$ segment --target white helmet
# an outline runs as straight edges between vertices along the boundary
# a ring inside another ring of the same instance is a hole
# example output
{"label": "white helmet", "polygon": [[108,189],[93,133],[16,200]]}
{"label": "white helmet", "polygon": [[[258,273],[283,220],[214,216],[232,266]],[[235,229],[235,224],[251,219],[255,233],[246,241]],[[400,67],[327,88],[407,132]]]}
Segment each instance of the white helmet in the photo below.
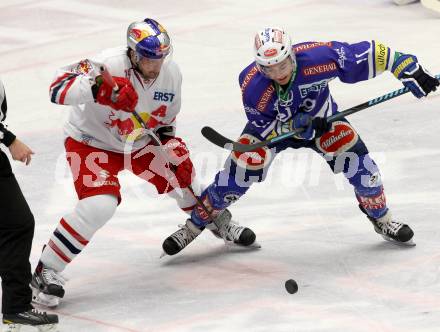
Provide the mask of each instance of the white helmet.
{"label": "white helmet", "polygon": [[269,27],[263,29],[257,33],[255,37],[254,54],[257,64],[264,66],[270,66],[278,63],[291,56],[293,61],[295,62],[294,56],[292,52],[292,46],[290,37],[285,32],[282,28],[276,27]]}

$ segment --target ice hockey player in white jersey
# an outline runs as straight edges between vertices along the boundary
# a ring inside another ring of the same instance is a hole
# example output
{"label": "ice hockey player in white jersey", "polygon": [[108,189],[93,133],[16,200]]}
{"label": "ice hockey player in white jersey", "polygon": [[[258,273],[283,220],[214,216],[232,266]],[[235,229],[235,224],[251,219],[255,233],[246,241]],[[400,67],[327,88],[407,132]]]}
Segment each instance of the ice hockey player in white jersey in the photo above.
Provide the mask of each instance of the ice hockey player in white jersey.
{"label": "ice hockey player in white jersey", "polygon": [[[50,88],[50,98],[53,103],[71,106],[70,116],[65,126],[65,147],[79,201],[73,212],[63,216],[44,249],[32,279],[33,297],[34,302],[54,307],[64,295],[64,281],[60,273],[87,245],[96,231],[112,217],[121,199],[118,173],[125,169],[154,185],[159,194],[166,193],[175,199],[182,210],[190,214],[197,200],[188,189],[190,185],[197,187],[194,178],[195,172],[184,141],[175,135],[176,117],[180,111],[182,75],[177,65],[171,58],[172,45],[167,31],[157,21],[148,18],[143,21],[130,24],[127,31],[127,46],[106,50],[96,56],[62,68],[58,71]],[[200,231],[197,227],[193,233],[185,224],[180,241],[190,241],[185,237],[194,238]],[[118,86],[118,94],[113,91],[113,86],[103,79],[102,71],[106,68]],[[155,146],[150,138],[151,132],[160,139],[161,146]],[[145,129],[134,115],[133,110],[142,118]]]}

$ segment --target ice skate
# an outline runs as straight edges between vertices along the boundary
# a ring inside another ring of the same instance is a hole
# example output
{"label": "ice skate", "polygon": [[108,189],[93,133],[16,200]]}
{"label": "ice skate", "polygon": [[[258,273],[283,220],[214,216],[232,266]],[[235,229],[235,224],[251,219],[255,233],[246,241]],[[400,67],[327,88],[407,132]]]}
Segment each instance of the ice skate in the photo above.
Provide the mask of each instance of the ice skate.
{"label": "ice skate", "polygon": [[31,283],[32,293],[33,293],[32,300],[35,303],[49,307],[54,307],[59,304],[59,300],[63,297],[65,292],[63,287],[65,283],[65,279],[58,273],[54,270],[47,267],[40,261],[33,275]]}
{"label": "ice skate", "polygon": [[49,314],[32,309],[28,311],[20,313],[14,314],[3,314],[3,332],[19,332],[23,326],[30,326],[35,327],[38,331],[43,332],[54,332],[58,331],[57,325],[58,323],[58,315]]}
{"label": "ice skate", "polygon": [[185,225],[179,225],[179,229],[171,235],[164,241],[162,246],[164,253],[161,257],[165,255],[175,255],[187,246],[201,233],[203,229],[199,229],[192,221],[191,219],[187,219]]}
{"label": "ice skate", "polygon": [[219,214],[214,222],[207,225],[206,228],[210,230],[216,237],[224,240],[226,244],[233,244],[246,247],[261,248],[259,244],[255,242],[256,236],[254,232],[250,229],[246,227],[240,226],[239,227],[238,223],[232,220],[232,215],[229,210],[225,209],[221,214]]}
{"label": "ice skate", "polygon": [[392,215],[389,210],[385,215],[380,218],[375,219],[368,216],[368,220],[369,219],[373,225],[376,232],[381,235],[386,240],[399,245],[406,246],[414,246],[416,245],[413,240],[414,233],[411,228],[407,225],[393,220]]}
{"label": "ice skate", "polygon": [[[261,246],[254,241],[256,237],[254,232],[248,228],[240,226],[231,220],[232,215],[229,210],[225,210],[219,214],[214,223],[210,223],[205,227],[208,229],[218,238],[223,239],[227,245],[236,245],[253,248],[260,248]],[[175,232],[164,241],[162,246],[164,253],[160,256],[169,255],[175,255],[187,246],[201,233],[203,229],[199,229],[192,221],[191,219],[188,219],[185,225],[179,225],[180,229]]]}

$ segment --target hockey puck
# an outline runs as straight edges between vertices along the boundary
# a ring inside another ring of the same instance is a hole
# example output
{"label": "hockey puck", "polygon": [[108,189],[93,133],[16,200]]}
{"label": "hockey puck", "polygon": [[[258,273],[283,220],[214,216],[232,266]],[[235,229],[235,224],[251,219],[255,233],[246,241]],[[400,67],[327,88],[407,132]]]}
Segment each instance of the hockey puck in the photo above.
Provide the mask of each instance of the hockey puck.
{"label": "hockey puck", "polygon": [[298,290],[298,285],[296,281],[292,279],[290,279],[285,282],[285,287],[288,293],[293,294],[295,294]]}

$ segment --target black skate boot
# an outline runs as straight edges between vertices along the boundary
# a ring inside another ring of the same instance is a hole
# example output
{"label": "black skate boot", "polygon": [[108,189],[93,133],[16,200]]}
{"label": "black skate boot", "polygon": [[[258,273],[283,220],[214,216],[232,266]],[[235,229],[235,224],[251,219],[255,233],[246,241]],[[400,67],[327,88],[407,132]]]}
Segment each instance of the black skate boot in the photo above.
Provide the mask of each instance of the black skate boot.
{"label": "black skate boot", "polygon": [[[382,236],[386,240],[394,243],[403,245],[408,246],[415,246],[413,239],[414,233],[411,228],[407,225],[393,220],[391,212],[388,210],[386,214],[380,218],[375,219],[367,215],[368,218],[373,225],[376,232]],[[365,210],[360,206],[360,209],[366,214]]]}
{"label": "black skate boot", "polygon": [[192,221],[191,219],[187,219],[185,225],[179,225],[180,229],[175,232],[171,235],[164,241],[162,246],[164,253],[171,256],[176,254],[187,246],[201,233],[203,229],[199,229]]}
{"label": "black skate boot", "polygon": [[47,267],[40,261],[37,266],[32,278],[31,285],[33,295],[32,302],[49,307],[54,307],[58,305],[60,299],[64,296],[65,292],[63,288],[65,283],[65,279],[58,273],[54,270]]}
{"label": "black skate boot", "polygon": [[207,225],[206,228],[210,230],[216,237],[221,238],[227,241],[243,246],[249,246],[255,243],[256,237],[255,233],[250,229],[246,227],[240,226],[232,220],[232,215],[229,210],[226,209],[218,215],[214,222]]}
{"label": "black skate boot", "polygon": [[31,326],[37,328],[41,332],[53,332],[57,331],[58,317],[57,315],[49,314],[33,309],[28,311],[20,313],[14,314],[3,314],[3,321],[4,327],[3,331],[8,332],[19,332],[22,326]]}

